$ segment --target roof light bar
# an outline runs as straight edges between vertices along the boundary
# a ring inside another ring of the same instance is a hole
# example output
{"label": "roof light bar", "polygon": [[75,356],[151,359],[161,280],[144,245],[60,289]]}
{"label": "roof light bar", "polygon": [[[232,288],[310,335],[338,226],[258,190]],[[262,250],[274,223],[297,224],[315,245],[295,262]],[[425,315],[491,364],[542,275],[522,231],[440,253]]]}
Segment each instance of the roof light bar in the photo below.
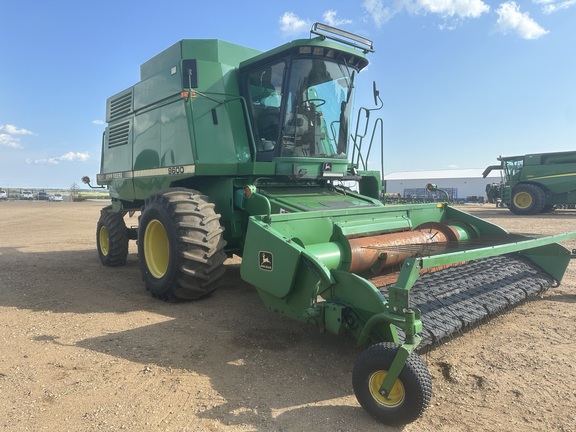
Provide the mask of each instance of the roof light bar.
{"label": "roof light bar", "polygon": [[[370,52],[374,52],[373,45],[373,41],[346,31],[320,23],[315,23],[310,30],[311,33],[343,43],[360,49],[364,51],[364,53]],[[336,38],[334,35],[341,36]]]}

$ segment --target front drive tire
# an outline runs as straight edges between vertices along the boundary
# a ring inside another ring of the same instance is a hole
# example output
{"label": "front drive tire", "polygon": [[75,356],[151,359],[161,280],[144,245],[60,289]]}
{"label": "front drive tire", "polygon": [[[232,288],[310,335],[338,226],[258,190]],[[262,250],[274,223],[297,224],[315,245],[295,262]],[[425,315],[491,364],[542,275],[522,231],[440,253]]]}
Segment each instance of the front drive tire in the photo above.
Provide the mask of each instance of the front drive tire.
{"label": "front drive tire", "polygon": [[101,212],[99,220],[97,224],[97,230],[96,234],[97,248],[100,260],[104,266],[120,266],[126,264],[128,252],[129,234],[123,218],[123,214],[119,212],[113,212],[109,211],[109,207],[105,207]]}
{"label": "front drive tire", "polygon": [[409,423],[419,418],[429,405],[432,394],[432,383],[430,374],[424,362],[414,353],[409,356],[389,395],[385,397],[379,393],[379,389],[390,367],[398,349],[396,344],[386,342],[373,345],[360,354],[355,364],[352,377],[354,392],[361,406],[373,417],[380,422],[389,425],[400,425]]}
{"label": "front drive tire", "polygon": [[219,221],[220,215],[214,212],[214,204],[208,202],[207,197],[194,190],[182,188],[173,188],[154,194],[146,200],[141,213],[138,232],[138,246],[139,262],[143,279],[148,289],[154,297],[167,301],[186,300],[195,300],[209,295],[215,290],[225,270],[223,263],[227,257],[223,249],[226,243],[222,237],[223,230]]}

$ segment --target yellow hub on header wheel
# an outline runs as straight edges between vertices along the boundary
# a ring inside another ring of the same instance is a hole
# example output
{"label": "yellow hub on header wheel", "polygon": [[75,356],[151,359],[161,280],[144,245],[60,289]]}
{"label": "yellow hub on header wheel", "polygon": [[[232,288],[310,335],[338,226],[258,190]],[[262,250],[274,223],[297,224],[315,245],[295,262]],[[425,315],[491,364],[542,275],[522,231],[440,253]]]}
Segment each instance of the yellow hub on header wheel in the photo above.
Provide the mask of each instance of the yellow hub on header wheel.
{"label": "yellow hub on header wheel", "polygon": [[393,408],[402,404],[405,397],[405,391],[402,383],[398,378],[395,382],[390,392],[387,397],[383,396],[379,391],[382,384],[388,372],[383,370],[382,371],[378,371],[372,374],[369,381],[369,386],[370,392],[375,401],[388,408]]}

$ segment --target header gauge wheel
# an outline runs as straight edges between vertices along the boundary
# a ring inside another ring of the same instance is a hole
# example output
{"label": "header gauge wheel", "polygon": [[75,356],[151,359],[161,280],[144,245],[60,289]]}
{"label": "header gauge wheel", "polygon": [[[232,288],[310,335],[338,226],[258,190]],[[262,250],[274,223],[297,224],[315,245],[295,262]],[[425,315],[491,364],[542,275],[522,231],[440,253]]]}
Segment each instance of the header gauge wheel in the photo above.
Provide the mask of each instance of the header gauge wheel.
{"label": "header gauge wheel", "polygon": [[410,423],[420,417],[429,405],[432,393],[432,383],[430,374],[424,362],[415,353],[409,356],[398,378],[387,396],[380,394],[379,390],[384,380],[398,350],[398,346],[392,343],[378,343],[365,350],[357,359],[353,372],[353,386],[354,392],[361,406],[373,417],[380,422],[389,425],[397,425]]}
{"label": "header gauge wheel", "polygon": [[140,218],[138,237],[138,250],[141,272],[147,288],[153,296],[166,301],[187,300],[195,300],[210,295],[216,288],[225,270],[223,264],[227,257],[223,249],[226,243],[222,237],[223,230],[219,222],[220,215],[214,212],[214,204],[208,202],[207,197],[194,190],[182,188],[175,188],[159,192],[149,197],[144,204]]}

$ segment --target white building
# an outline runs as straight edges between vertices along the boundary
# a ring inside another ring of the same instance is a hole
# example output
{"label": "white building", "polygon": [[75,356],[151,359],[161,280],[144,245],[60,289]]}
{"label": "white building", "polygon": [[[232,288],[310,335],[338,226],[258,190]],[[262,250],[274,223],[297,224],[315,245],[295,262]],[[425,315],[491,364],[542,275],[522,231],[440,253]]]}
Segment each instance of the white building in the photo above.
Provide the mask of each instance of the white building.
{"label": "white building", "polygon": [[465,199],[472,196],[482,197],[486,197],[486,184],[499,183],[501,180],[499,170],[494,170],[484,179],[482,175],[484,168],[473,169],[434,170],[390,173],[383,176],[386,183],[386,193],[398,194],[402,197],[406,198],[410,196],[414,197],[425,188],[428,183],[436,184],[438,188],[446,190],[451,194],[453,199]]}

